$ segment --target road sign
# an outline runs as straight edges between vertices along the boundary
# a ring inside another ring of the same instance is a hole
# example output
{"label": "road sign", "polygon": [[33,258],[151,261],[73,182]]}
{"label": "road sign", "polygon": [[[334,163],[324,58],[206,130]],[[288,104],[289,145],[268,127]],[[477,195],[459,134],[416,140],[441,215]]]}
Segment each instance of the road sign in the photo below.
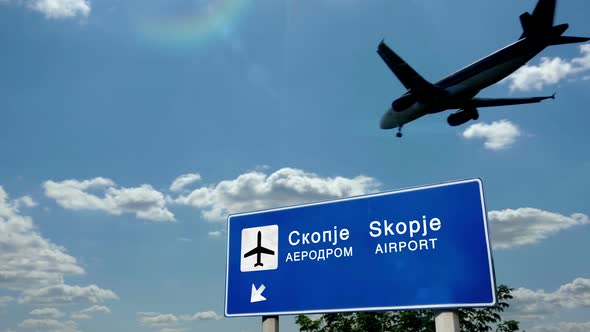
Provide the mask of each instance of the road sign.
{"label": "road sign", "polygon": [[496,302],[495,283],[481,179],[461,181],[289,207],[233,215],[228,218],[228,234],[225,315],[229,317],[381,310],[432,309],[492,306]]}

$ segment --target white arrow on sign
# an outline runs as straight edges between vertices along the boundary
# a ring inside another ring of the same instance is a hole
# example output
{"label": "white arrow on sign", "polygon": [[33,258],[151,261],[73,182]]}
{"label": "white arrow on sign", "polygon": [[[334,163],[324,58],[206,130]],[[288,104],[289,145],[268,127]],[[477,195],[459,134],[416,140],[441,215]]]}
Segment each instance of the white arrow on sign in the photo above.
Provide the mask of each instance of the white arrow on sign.
{"label": "white arrow on sign", "polygon": [[262,297],[262,293],[265,289],[265,288],[264,284],[260,284],[262,285],[257,289],[254,284],[252,284],[251,293],[251,303],[263,301],[266,301],[266,299],[263,295]]}

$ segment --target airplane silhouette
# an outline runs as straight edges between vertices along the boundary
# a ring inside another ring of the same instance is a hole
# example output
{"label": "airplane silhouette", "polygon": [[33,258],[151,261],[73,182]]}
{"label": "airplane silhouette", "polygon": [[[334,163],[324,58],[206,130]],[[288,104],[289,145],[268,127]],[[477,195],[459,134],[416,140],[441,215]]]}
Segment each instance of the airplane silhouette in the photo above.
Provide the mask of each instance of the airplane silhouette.
{"label": "airplane silhouette", "polygon": [[263,266],[263,263],[261,263],[261,254],[274,255],[274,251],[264,247],[262,247],[261,242],[262,237],[261,232],[262,231],[258,231],[257,238],[257,247],[244,254],[244,258],[251,256],[255,254],[257,255],[257,261],[254,266],[254,267]]}
{"label": "airplane silhouette", "polygon": [[480,98],[475,96],[482,90],[500,81],[525,64],[548,46],[577,43],[589,41],[589,37],[562,36],[570,25],[566,24],[554,25],[554,19],[556,0],[538,0],[533,13],[525,12],[520,17],[523,32],[517,41],[435,83],[428,82],[382,41],[378,46],[377,52],[394,74],[406,88],[407,92],[393,102],[381,119],[380,128],[385,129],[398,128],[396,136],[401,137],[401,127],[423,116],[457,108],[458,111],[448,116],[447,121],[450,126],[457,126],[479,118],[478,108],[536,103],[549,99],[554,99],[555,95],[524,98]]}

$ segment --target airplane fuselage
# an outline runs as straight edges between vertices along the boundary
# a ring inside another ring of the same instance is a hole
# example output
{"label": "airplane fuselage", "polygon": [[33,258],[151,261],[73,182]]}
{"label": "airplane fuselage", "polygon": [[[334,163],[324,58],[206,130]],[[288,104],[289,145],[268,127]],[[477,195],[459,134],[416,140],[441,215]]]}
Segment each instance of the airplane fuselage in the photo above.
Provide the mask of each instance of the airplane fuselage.
{"label": "airplane fuselage", "polygon": [[244,258],[248,257],[255,254],[256,256],[256,262],[253,267],[257,267],[259,266],[261,267],[265,265],[261,262],[261,256],[262,254],[271,255],[275,255],[274,251],[269,249],[262,246],[262,232],[258,230],[257,237],[257,246],[251,250],[244,254]]}
{"label": "airplane fuselage", "polygon": [[[525,64],[550,44],[544,42],[523,38],[475,62],[435,83],[434,86],[440,89],[443,93],[439,96],[434,96],[430,99],[422,97],[420,101],[413,101],[396,110],[391,106],[382,117],[380,124],[381,129],[390,129],[400,127],[425,115],[444,111],[450,109],[458,109],[464,107],[464,103],[478,94],[481,90],[498,82],[510,75]],[[411,89],[395,101],[392,105],[403,99],[411,98]]]}

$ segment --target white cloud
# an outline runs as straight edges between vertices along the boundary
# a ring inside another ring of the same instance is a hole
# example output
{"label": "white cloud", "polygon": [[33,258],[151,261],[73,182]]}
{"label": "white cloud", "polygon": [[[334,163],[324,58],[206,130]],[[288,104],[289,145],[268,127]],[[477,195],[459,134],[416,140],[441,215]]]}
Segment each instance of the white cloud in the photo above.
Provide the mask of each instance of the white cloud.
{"label": "white cloud", "polygon": [[178,317],[172,314],[165,314],[154,312],[139,312],[138,315],[139,322],[143,325],[151,327],[162,327],[173,326],[177,325],[179,321]]}
{"label": "white cloud", "polygon": [[178,204],[189,205],[203,210],[202,214],[205,219],[219,221],[224,220],[231,213],[297,204],[307,202],[330,199],[346,196],[365,194],[376,190],[380,184],[374,179],[366,176],[358,176],[354,178],[336,177],[321,177],[313,173],[309,173],[302,170],[290,168],[283,168],[269,175],[255,171],[243,174],[235,179],[222,181],[214,186],[198,188],[187,195],[180,196],[174,201]]}
{"label": "white cloud", "polygon": [[208,236],[214,238],[220,237],[224,235],[224,232],[222,231],[210,231],[209,233],[208,231]]}
{"label": "white cloud", "polygon": [[48,18],[63,18],[81,16],[87,17],[92,9],[88,0],[26,0],[28,7],[42,13]]}
{"label": "white cloud", "polygon": [[59,310],[55,308],[43,308],[39,309],[35,309],[30,312],[30,315],[35,316],[43,316],[51,318],[59,318],[64,316],[65,314]]}
{"label": "white cloud", "polygon": [[497,211],[490,211],[488,215],[490,223],[491,241],[495,249],[506,249],[514,247],[536,243],[560,231],[576,226],[590,223],[590,219],[587,215],[579,213],[575,213],[568,217],[563,215],[533,208],[524,207],[526,208],[508,209]]}
{"label": "white cloud", "polygon": [[557,314],[560,310],[567,309],[572,309],[584,307],[586,308],[590,307],[590,279],[578,278],[569,283],[563,285],[553,292],[548,293],[543,290],[532,290],[524,288],[519,288],[512,291],[513,298],[510,302],[510,306],[507,312],[511,315],[515,316],[520,319],[540,319]]}
{"label": "white cloud", "polygon": [[66,253],[66,249],[51,242],[40,235],[36,229],[30,217],[21,215],[18,209],[19,204],[9,198],[2,186],[0,186],[0,288],[15,290],[21,290],[63,283],[64,275],[79,275],[84,273],[83,268],[78,265],[76,259]]}
{"label": "white cloud", "polygon": [[[174,216],[166,207],[166,199],[162,193],[152,188],[150,185],[144,184],[139,187],[127,188],[117,188],[112,180],[100,177],[89,180],[67,180],[59,182],[47,181],[43,184],[46,196],[56,200],[57,204],[67,209],[80,210],[97,210],[106,212],[110,214],[117,215],[124,213],[135,213],[137,218],[155,221],[174,221]],[[99,197],[93,192],[98,191],[103,192],[103,197]]]}
{"label": "white cloud", "polygon": [[100,177],[98,177],[91,180],[77,181],[79,180],[66,180],[61,182],[47,181],[43,184],[44,189],[47,196],[56,200],[58,204],[64,208],[78,210],[84,209],[99,210],[108,210],[109,206],[107,205],[106,200],[100,198],[95,195],[85,192],[88,190],[97,190],[114,186],[114,182],[112,180]]}
{"label": "white cloud", "polygon": [[539,65],[526,65],[522,67],[505,80],[510,81],[510,89],[513,91],[517,90],[528,91],[533,89],[540,90],[546,85],[556,84],[564,79],[573,77],[579,74],[590,70],[590,44],[584,44],[579,46],[581,56],[573,58],[569,60],[556,57],[554,58],[542,57]]}
{"label": "white cloud", "polygon": [[470,126],[463,132],[463,137],[468,139],[475,138],[484,138],[485,140],[484,146],[488,149],[495,150],[499,150],[507,148],[513,144],[517,137],[521,135],[521,133],[518,127],[507,120],[504,119],[499,121],[495,121],[490,124],[484,123],[477,123]]}
{"label": "white cloud", "polygon": [[37,331],[41,329],[52,329],[49,331],[62,332],[74,332],[79,331],[77,323],[73,321],[67,321],[63,322],[51,319],[26,319],[18,325],[20,328],[29,329],[33,329]]}
{"label": "white cloud", "polygon": [[197,181],[201,180],[201,178],[200,174],[196,173],[191,173],[187,174],[184,174],[176,178],[171,185],[169,189],[174,192],[178,192],[183,190],[187,186]]}
{"label": "white cloud", "polygon": [[530,329],[527,329],[527,331],[534,332],[585,332],[590,331],[590,322],[560,322],[556,324],[537,326]]}
{"label": "white cloud", "polygon": [[111,311],[108,307],[100,305],[94,305],[90,307],[82,310],[79,312],[84,313],[97,313],[110,314],[111,312]]}
{"label": "white cloud", "polygon": [[186,329],[177,327],[180,323],[207,320],[219,320],[223,317],[212,311],[202,311],[204,312],[199,312],[189,315],[178,315],[167,313],[167,314],[156,312],[138,312],[137,314],[139,323],[142,325],[154,328],[163,328],[159,331],[182,331]]}
{"label": "white cloud", "polygon": [[[0,188],[0,290],[5,289],[20,292],[18,303],[43,304],[64,304],[85,301],[94,302],[118,298],[112,291],[101,289],[95,285],[84,287],[64,285],[64,276],[84,274],[84,270],[78,265],[75,258],[67,254],[65,248],[56,245],[41,236],[35,227],[31,218],[20,214],[19,209],[20,204],[18,200],[11,200],[1,185]],[[49,318],[58,318],[65,315],[55,308],[41,308],[31,311],[31,315]],[[55,320],[47,319],[34,319],[23,322],[23,328],[34,328],[35,324],[54,324]],[[13,297],[3,296],[0,301],[1,306],[13,301]],[[58,322],[62,326],[53,330],[70,331],[72,326]]]}
{"label": "white cloud", "polygon": [[165,199],[163,194],[155,190],[149,185],[144,185],[134,188],[125,188],[119,189],[111,188],[107,191],[106,196],[107,202],[111,203],[113,213],[130,212],[135,213],[138,218],[156,221],[174,221],[174,216],[165,206]]}
{"label": "white cloud", "polygon": [[203,312],[198,312],[192,315],[184,315],[180,316],[181,319],[185,321],[191,321],[210,320],[219,320],[223,317],[217,314],[213,311],[205,311]]}
{"label": "white cloud", "polygon": [[85,302],[96,303],[112,299],[118,299],[118,297],[113,291],[106,289],[102,289],[95,285],[90,285],[85,287],[73,286],[63,284],[61,285],[55,285],[37,289],[28,289],[23,291],[19,299],[19,303],[38,303],[36,304],[47,303],[56,304]]}
{"label": "white cloud", "polygon": [[81,313],[79,312],[75,312],[77,313],[72,313],[70,316],[70,318],[77,320],[82,320],[89,319],[93,318],[90,315]]}
{"label": "white cloud", "polygon": [[112,312],[111,311],[108,307],[100,305],[94,305],[90,307],[71,314],[70,317],[73,319],[79,320],[84,319],[88,319],[92,318],[92,314],[100,313],[105,314],[109,314]]}
{"label": "white cloud", "polygon": [[0,2],[13,2],[17,4],[22,4],[30,9],[44,14],[46,18],[66,18],[80,16],[86,17],[90,14],[91,8],[90,2],[87,0],[1,0]]}
{"label": "white cloud", "polygon": [[22,206],[28,207],[28,208],[37,206],[38,204],[29,196],[24,196],[15,200],[16,206],[18,208],[20,208]]}

